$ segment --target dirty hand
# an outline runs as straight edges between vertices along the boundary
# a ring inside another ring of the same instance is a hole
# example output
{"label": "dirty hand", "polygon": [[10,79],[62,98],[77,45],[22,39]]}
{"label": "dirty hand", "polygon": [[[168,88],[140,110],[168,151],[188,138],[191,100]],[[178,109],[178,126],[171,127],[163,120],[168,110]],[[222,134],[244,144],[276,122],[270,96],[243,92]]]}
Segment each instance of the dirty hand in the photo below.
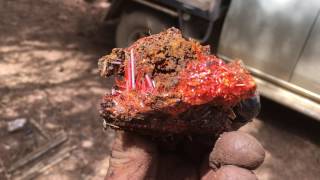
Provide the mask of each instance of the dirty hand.
{"label": "dirty hand", "polygon": [[181,143],[177,151],[173,150],[163,150],[163,146],[157,144],[146,138],[131,133],[123,132],[117,132],[116,138],[113,145],[108,173],[105,179],[120,180],[124,180],[128,179],[132,180],[153,179],[200,179],[207,180],[211,179],[222,180],[228,179],[237,180],[252,180],[257,178],[250,170],[257,168],[263,161],[265,154],[263,148],[255,138],[245,133],[237,131],[223,133],[215,143],[214,147],[211,153],[207,151],[205,145],[200,142]]}
{"label": "dirty hand", "polygon": [[[192,139],[183,139],[179,141],[169,142],[157,142],[153,141],[147,137],[141,136],[131,133],[118,131],[115,138],[111,154],[108,172],[106,180],[122,180],[165,179],[184,180],[182,179],[221,180],[253,180],[257,178],[252,171],[262,164],[265,156],[264,150],[261,144],[252,136],[240,131],[225,132],[216,140],[209,137],[199,136]],[[250,108],[252,111],[252,103],[247,107],[242,105],[238,113],[244,117],[249,114],[243,114],[243,109]],[[244,118],[236,120],[241,124],[236,125],[235,130],[242,125],[246,123],[242,120],[249,120]],[[255,114],[249,116],[255,116]]]}

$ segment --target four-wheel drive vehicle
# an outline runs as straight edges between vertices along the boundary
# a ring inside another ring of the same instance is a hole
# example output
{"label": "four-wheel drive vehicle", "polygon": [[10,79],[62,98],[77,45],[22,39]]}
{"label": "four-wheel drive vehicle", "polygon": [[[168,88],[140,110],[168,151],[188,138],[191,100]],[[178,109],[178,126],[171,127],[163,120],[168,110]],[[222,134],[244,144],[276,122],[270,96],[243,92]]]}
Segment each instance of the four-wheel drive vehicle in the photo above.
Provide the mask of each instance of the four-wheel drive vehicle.
{"label": "four-wheel drive vehicle", "polygon": [[232,0],[113,0],[106,16],[107,21],[117,22],[116,43],[117,47],[125,47],[141,37],[162,31],[168,27],[173,26],[180,28],[185,36],[197,39],[201,42],[212,45],[215,53],[226,61],[237,59],[243,60],[256,78],[260,93],[264,96],[319,120],[320,120],[320,15],[320,0],[301,1],[295,0],[280,1],[276,0],[262,1],[252,0],[240,1]]}

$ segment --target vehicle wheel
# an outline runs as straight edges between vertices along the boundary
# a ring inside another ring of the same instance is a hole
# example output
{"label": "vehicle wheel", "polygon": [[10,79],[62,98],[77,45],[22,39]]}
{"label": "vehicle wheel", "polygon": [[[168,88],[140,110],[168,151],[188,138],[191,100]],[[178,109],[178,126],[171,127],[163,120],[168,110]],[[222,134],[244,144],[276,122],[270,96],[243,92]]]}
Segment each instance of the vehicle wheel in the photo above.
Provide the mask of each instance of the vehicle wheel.
{"label": "vehicle wheel", "polygon": [[116,33],[116,46],[119,47],[127,47],[138,39],[149,35],[158,33],[164,30],[169,27],[170,27],[170,19],[166,19],[162,17],[160,17],[160,14],[150,12],[146,11],[137,11],[127,14],[123,14],[117,28]]}

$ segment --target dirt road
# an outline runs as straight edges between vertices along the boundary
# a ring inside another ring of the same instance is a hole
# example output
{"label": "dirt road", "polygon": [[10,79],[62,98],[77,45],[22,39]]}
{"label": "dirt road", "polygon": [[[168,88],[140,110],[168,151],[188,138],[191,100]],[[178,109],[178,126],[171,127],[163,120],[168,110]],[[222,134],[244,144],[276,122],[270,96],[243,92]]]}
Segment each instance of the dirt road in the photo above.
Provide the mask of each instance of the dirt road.
{"label": "dirt road", "polygon": [[275,103],[265,99],[262,99],[262,111],[256,120],[240,129],[251,134],[257,138],[262,143],[266,150],[266,158],[263,164],[256,172],[259,178],[265,180],[280,180],[284,179],[297,180],[315,180],[319,179],[320,175],[320,123],[313,119],[307,117],[294,111]]}
{"label": "dirt road", "polygon": [[[104,94],[106,88],[110,87],[111,82],[99,78],[97,68],[97,59],[113,47],[113,27],[106,26],[101,20],[108,5],[99,0],[94,3],[88,3],[82,0],[12,0],[8,1],[0,1],[0,132],[0,179],[11,179],[6,170],[10,164],[33,150],[41,144],[43,140],[36,140],[28,130],[9,134],[6,130],[6,123],[18,118],[34,119],[50,133],[54,134],[61,130],[65,130],[69,136],[68,144],[77,146],[71,156],[36,178],[39,179],[102,179],[106,172],[108,165],[108,158],[112,133],[103,131],[97,110],[100,96]],[[300,123],[304,119],[309,122],[308,118],[293,113],[271,103],[267,102],[260,119],[255,121],[242,129],[256,136],[266,148],[267,152],[266,161],[260,169],[256,171],[260,179],[306,179],[310,180],[320,178],[320,161],[319,124],[312,122],[307,125]]]}
{"label": "dirt road", "polygon": [[[42,142],[30,141],[30,132],[19,132],[11,134],[6,133],[5,126],[7,122],[17,118],[33,119],[41,124],[49,133],[54,134],[63,129],[69,134],[69,144],[78,145],[72,156],[52,169],[47,175],[42,175],[37,179],[101,179],[106,173],[111,134],[107,135],[103,132],[97,109],[100,97],[104,94],[109,83],[99,78],[97,68],[97,59],[113,46],[113,35],[109,28],[107,33],[105,27],[100,24],[106,6],[102,4],[89,4],[81,0],[34,0],[28,1],[20,0],[0,1],[0,101],[0,143],[0,157],[3,166],[7,167],[13,162],[30,152]],[[5,175],[2,171],[2,180]]]}

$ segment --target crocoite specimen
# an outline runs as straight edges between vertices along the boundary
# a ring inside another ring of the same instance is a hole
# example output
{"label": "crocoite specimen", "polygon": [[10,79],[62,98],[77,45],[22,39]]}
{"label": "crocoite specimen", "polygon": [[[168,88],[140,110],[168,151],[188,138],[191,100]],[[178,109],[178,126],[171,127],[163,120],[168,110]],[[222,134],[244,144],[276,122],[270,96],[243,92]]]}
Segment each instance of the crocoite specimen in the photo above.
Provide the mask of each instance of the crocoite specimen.
{"label": "crocoite specimen", "polygon": [[99,61],[99,68],[102,76],[109,76],[114,75],[116,83],[111,93],[107,93],[104,97],[101,106],[101,114],[105,121],[106,125],[116,128],[150,134],[161,134],[165,133],[180,134],[201,133],[199,134],[214,133],[220,133],[228,129],[234,116],[232,109],[240,101],[250,97],[254,94],[256,87],[252,77],[239,61],[232,62],[227,64],[215,56],[210,54],[210,50],[208,46],[202,46],[194,40],[187,40],[183,38],[179,30],[171,27],[167,31],[140,39],[128,48],[122,49],[119,48],[113,49],[112,53],[103,57]]}

